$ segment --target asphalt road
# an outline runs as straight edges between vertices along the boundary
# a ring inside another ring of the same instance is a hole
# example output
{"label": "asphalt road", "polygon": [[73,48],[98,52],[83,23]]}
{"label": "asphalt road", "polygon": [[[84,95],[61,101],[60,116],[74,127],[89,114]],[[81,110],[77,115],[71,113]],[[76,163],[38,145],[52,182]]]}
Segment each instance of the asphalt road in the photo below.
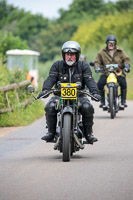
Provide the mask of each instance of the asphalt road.
{"label": "asphalt road", "polygon": [[47,144],[40,139],[43,135],[45,131],[45,120],[43,118],[26,127],[19,128],[14,130],[0,138],[0,200],[78,200],[133,200],[133,101],[128,101],[128,108],[124,111],[120,111],[115,119],[110,119],[109,113],[105,111],[104,112],[98,107],[98,103],[93,103],[95,107],[94,134],[98,139],[99,141],[93,145],[86,145],[84,150],[77,152],[68,163],[62,161],[62,155],[57,151],[53,150],[53,144]]}

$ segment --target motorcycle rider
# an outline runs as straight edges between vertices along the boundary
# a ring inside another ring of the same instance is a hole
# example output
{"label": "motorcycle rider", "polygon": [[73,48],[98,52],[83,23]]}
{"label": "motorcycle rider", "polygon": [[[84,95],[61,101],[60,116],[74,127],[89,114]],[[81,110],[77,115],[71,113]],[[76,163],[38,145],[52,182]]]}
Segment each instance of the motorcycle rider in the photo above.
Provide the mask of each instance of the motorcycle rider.
{"label": "motorcycle rider", "polygon": [[[81,82],[82,84],[81,89],[84,89],[86,84],[92,94],[98,99],[100,100],[100,95],[98,94],[98,90],[97,85],[92,76],[92,73],[88,63],[84,61],[79,61],[79,58],[81,51],[80,45],[77,42],[73,41],[68,41],[63,44],[62,49],[62,54],[63,60],[61,60],[54,62],[50,70],[49,75],[45,81],[44,80],[42,91],[39,95],[38,97],[39,97],[46,93],[46,91],[51,89],[55,84],[55,88],[57,85],[58,81],[63,82],[67,82],[65,83],[72,82],[70,83]],[[87,141],[92,144],[97,141],[97,137],[96,139],[92,134],[93,119],[94,109],[87,97],[83,96],[81,97],[80,98],[80,106],[79,108],[82,115],[82,120],[84,128],[84,135]],[[48,133],[41,138],[41,139],[46,141],[48,142],[53,140],[55,136],[56,132],[57,114],[57,110],[55,110],[55,103],[56,99],[59,99],[59,94],[55,94],[49,101],[46,105],[45,107],[46,115],[46,120],[48,128]]]}
{"label": "motorcycle rider", "polygon": [[81,54],[80,57],[80,61],[86,61],[86,56],[83,54]]}
{"label": "motorcycle rider", "polygon": [[[124,72],[129,73],[130,71],[130,62],[129,58],[125,52],[119,47],[117,45],[117,40],[116,36],[111,34],[107,36],[105,41],[106,43],[106,47],[99,51],[95,59],[94,66],[95,64],[95,71],[97,74],[100,70],[102,65],[103,67],[102,69],[104,70],[104,66],[108,64],[118,64],[121,69],[122,69],[121,74],[117,76],[117,79],[121,89],[121,106],[122,108],[127,107],[126,100],[127,87],[126,76]],[[105,92],[104,87],[106,83],[107,76],[104,72],[100,77],[98,81],[98,86],[99,92],[101,96],[101,102],[100,107],[106,108],[105,101]]]}

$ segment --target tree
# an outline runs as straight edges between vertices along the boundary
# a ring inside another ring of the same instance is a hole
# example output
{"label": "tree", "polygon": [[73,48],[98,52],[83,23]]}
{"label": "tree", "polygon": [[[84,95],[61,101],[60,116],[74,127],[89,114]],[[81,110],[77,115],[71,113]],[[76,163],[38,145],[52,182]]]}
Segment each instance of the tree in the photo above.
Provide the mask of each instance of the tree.
{"label": "tree", "polygon": [[74,0],[72,4],[69,6],[69,10],[66,11],[62,9],[59,10],[60,15],[60,19],[59,17],[58,21],[61,22],[65,20],[66,21],[71,21],[74,25],[76,21],[76,24],[80,24],[81,20],[83,21],[85,17],[86,18],[91,18],[92,14],[94,18],[102,12],[104,11],[104,8],[105,4],[103,0]]}
{"label": "tree", "polygon": [[14,35],[19,35],[22,39],[27,40],[41,32],[41,30],[45,29],[47,28],[49,23],[48,20],[48,19],[42,17],[42,15],[34,15],[29,12],[25,13],[24,17],[19,20],[17,24],[16,29],[13,31]]}
{"label": "tree", "polygon": [[29,48],[26,41],[22,41],[19,37],[15,37],[11,34],[13,33],[4,32],[0,32],[0,49],[1,59],[4,63],[5,61],[6,56],[6,51],[12,49],[29,49]]}
{"label": "tree", "polygon": [[115,6],[117,10],[121,12],[123,10],[128,10],[133,9],[133,0],[118,0],[120,1],[116,2],[116,6]]}
{"label": "tree", "polygon": [[32,46],[31,45],[32,49],[33,49],[40,52],[41,53],[40,60],[44,62],[45,61],[53,59],[56,55],[61,55],[61,48],[64,42],[65,42],[71,38],[72,37],[72,33],[75,31],[73,25],[67,22],[62,25],[60,24],[51,24],[49,27],[49,29],[43,30],[34,40],[34,42],[31,42]]}

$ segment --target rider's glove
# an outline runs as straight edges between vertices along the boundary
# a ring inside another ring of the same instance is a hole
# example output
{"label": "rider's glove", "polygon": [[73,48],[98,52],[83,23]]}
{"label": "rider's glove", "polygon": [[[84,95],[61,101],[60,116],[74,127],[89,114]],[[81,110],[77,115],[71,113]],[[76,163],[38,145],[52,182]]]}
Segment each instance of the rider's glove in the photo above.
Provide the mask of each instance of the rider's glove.
{"label": "rider's glove", "polygon": [[47,93],[47,91],[45,90],[41,92],[40,92],[38,96],[37,97],[38,100],[40,98]]}
{"label": "rider's glove", "polygon": [[[92,95],[98,100],[96,101],[100,101],[101,100],[101,96],[99,94],[95,93]],[[92,100],[94,100],[93,97]]]}
{"label": "rider's glove", "polygon": [[128,73],[130,72],[130,65],[126,63],[124,63],[124,71]]}
{"label": "rider's glove", "polygon": [[94,62],[91,61],[89,64],[91,65],[89,66],[94,66]]}
{"label": "rider's glove", "polygon": [[95,67],[95,72],[98,73],[100,72],[100,67],[98,66]]}

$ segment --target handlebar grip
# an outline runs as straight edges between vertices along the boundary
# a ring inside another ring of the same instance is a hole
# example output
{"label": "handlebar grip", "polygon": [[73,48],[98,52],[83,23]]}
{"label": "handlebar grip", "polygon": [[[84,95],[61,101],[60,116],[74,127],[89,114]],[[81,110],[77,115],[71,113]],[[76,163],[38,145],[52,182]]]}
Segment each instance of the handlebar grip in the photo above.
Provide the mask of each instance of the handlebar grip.
{"label": "handlebar grip", "polygon": [[91,61],[89,62],[90,66],[94,67],[94,63],[95,62]]}
{"label": "handlebar grip", "polygon": [[100,100],[98,99],[91,94],[87,91],[80,91],[80,93],[85,94],[90,97],[94,100],[98,102]]}
{"label": "handlebar grip", "polygon": [[42,98],[40,97],[47,98],[51,93],[59,91],[61,91],[56,89],[52,89],[48,91],[43,91],[36,97],[35,98],[36,100]]}

